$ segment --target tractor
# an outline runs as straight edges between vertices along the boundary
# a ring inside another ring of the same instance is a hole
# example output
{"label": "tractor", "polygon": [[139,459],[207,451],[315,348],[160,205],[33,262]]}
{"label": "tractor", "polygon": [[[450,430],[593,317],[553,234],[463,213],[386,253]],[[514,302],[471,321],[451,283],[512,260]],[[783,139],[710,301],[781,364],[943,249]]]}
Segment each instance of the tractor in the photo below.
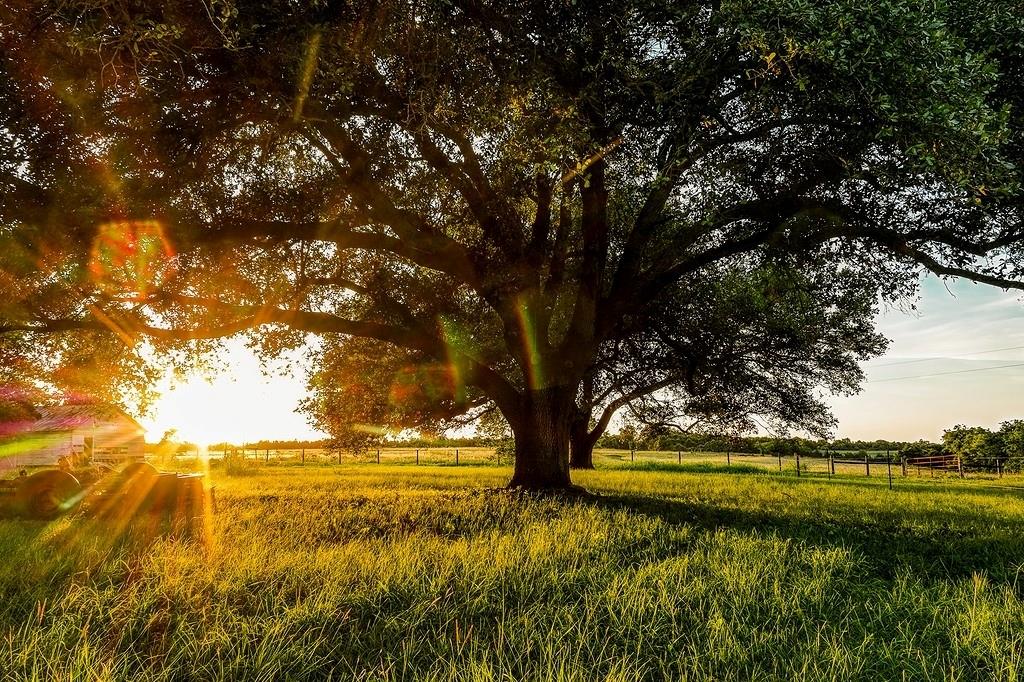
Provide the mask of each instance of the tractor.
{"label": "tractor", "polygon": [[[23,471],[18,478],[0,481],[0,515],[50,521],[79,508],[101,517],[145,515],[194,520],[202,516],[207,506],[207,497],[202,475],[158,471],[153,465],[143,462],[132,462],[118,470],[103,468],[88,469],[73,473],[62,469],[47,469],[30,475]],[[208,496],[212,501],[212,488]]]}

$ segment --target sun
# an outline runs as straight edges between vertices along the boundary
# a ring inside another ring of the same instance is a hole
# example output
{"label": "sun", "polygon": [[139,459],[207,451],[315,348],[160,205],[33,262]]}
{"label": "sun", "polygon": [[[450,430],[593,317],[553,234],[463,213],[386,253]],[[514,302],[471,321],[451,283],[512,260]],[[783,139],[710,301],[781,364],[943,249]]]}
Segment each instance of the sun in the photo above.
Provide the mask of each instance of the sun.
{"label": "sun", "polygon": [[177,439],[203,446],[225,442],[238,445],[262,439],[314,439],[324,437],[308,425],[304,416],[296,412],[299,402],[306,394],[305,377],[263,373],[258,359],[242,342],[228,342],[223,358],[226,369],[211,376],[192,375],[176,379],[170,370],[157,387],[160,395],[148,414],[140,420],[148,431],[148,440],[156,441],[168,430],[175,429]]}
{"label": "sun", "polygon": [[219,380],[211,383],[199,376],[193,376],[171,385],[158,400],[152,411],[150,440],[155,440],[168,430],[174,430],[178,439],[205,446],[216,442],[233,441],[238,434],[239,418],[244,416],[244,411],[233,407],[246,398],[238,392],[236,384]]}

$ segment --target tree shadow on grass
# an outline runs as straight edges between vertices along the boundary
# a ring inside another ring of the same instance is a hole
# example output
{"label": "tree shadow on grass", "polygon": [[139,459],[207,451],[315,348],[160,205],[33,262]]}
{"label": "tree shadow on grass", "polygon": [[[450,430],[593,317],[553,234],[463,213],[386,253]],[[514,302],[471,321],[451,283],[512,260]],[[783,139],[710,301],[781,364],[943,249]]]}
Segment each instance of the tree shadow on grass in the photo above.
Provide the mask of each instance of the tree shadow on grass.
{"label": "tree shadow on grass", "polygon": [[774,535],[813,545],[848,548],[864,556],[877,577],[890,579],[907,570],[928,583],[968,577],[975,573],[985,573],[991,581],[1024,588],[1020,581],[1024,558],[1024,521],[1009,518],[995,523],[992,516],[964,510],[924,510],[906,513],[896,510],[866,518],[851,507],[845,516],[842,509],[833,509],[827,519],[775,511],[745,510],[692,501],[627,495],[608,495],[587,502],[603,508],[656,517],[668,523],[692,525],[708,531],[730,529],[757,535]]}

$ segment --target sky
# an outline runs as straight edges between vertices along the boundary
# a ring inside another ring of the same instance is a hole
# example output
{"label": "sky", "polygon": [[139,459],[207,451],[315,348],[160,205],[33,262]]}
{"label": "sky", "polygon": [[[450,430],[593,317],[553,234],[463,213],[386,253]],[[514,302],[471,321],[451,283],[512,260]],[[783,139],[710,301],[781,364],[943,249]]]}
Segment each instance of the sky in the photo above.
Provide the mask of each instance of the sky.
{"label": "sky", "polygon": [[[258,358],[240,338],[227,339],[222,370],[208,377],[192,376],[183,381],[175,379],[170,371],[157,388],[161,395],[148,414],[138,420],[147,430],[147,441],[158,441],[165,431],[176,428],[179,439],[203,445],[222,442],[238,444],[264,439],[318,439],[326,436],[308,426],[305,416],[296,411],[300,400],[306,396],[305,377],[301,375],[264,374]],[[301,366],[301,354],[295,354],[296,366]]]}
{"label": "sky", "polygon": [[[1024,418],[1024,302],[1019,294],[962,281],[945,283],[931,275],[922,281],[921,296],[914,311],[882,310],[877,320],[879,330],[893,341],[885,355],[864,364],[867,379],[860,394],[852,397],[835,397],[829,400],[840,423],[835,436],[857,439],[939,440],[944,429],[959,423],[993,428],[1005,419]],[[156,441],[167,429],[177,429],[179,438],[203,445],[224,441],[238,444],[259,439],[321,438],[325,435],[312,429],[296,408],[306,393],[304,377],[262,373],[258,359],[239,339],[229,340],[226,364],[230,369],[208,378],[191,377],[183,382],[167,375],[160,386],[162,395],[148,415],[139,420],[147,427],[149,440]]]}
{"label": "sky", "polygon": [[[878,329],[892,341],[886,354],[864,364],[867,380],[860,395],[830,400],[839,422],[838,435],[864,439],[939,440],[944,429],[959,423],[993,428],[1005,419],[1024,418],[1024,303],[1019,292],[1008,292],[962,280],[945,283],[934,276],[924,278],[916,311],[885,310],[877,318]],[[1020,366],[997,369],[1014,363]]]}

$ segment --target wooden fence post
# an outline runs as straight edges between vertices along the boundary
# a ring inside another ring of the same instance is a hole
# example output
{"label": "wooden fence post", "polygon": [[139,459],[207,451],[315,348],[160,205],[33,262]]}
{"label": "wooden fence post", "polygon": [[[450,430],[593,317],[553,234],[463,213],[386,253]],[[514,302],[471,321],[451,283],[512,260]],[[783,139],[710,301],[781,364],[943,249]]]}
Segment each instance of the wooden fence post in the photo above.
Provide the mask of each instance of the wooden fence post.
{"label": "wooden fence post", "polygon": [[800,456],[799,452],[796,452],[795,456],[796,466],[796,473],[797,477],[801,477],[800,466]]}
{"label": "wooden fence post", "polygon": [[870,478],[870,462],[869,457],[866,453],[864,460],[865,462],[866,476]]}
{"label": "wooden fence post", "polygon": [[892,490],[892,478],[891,461],[887,452],[887,456],[886,463],[887,461],[888,483],[889,489]]}
{"label": "wooden fence post", "polygon": [[455,464],[459,466],[459,450],[457,447],[455,450]]}
{"label": "wooden fence post", "polygon": [[301,451],[301,461],[304,466],[305,460],[305,450],[304,447]]}
{"label": "wooden fence post", "polygon": [[419,449],[417,448],[415,452],[416,461],[415,462],[417,466],[419,463]]}
{"label": "wooden fence post", "polygon": [[731,449],[730,449],[728,450],[727,451],[727,466],[731,466]]}
{"label": "wooden fence post", "polygon": [[380,464],[380,449],[379,447],[376,451],[376,463],[379,464]]}
{"label": "wooden fence post", "polygon": [[677,450],[677,464],[681,464],[681,450]]}
{"label": "wooden fence post", "polygon": [[635,461],[635,450],[632,449],[630,450],[631,462]]}
{"label": "wooden fence post", "polygon": [[962,458],[958,456],[957,459],[957,465],[959,476],[960,478],[964,478],[964,473],[962,463]]}
{"label": "wooden fence post", "polygon": [[783,469],[782,460],[782,455],[778,453],[778,462],[779,472],[781,473]]}

